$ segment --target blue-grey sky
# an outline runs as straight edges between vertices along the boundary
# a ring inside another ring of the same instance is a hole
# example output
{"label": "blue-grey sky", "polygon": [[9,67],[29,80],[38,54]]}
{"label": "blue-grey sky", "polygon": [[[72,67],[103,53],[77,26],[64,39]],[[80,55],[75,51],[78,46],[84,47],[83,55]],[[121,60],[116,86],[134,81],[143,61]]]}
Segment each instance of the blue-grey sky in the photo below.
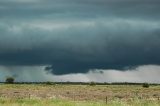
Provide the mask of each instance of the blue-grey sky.
{"label": "blue-grey sky", "polygon": [[59,75],[75,73],[86,73],[90,70],[99,69],[105,70],[109,69],[124,70],[144,65],[160,65],[160,15],[160,0],[0,0],[0,65],[5,67],[38,66],[46,66],[44,70],[52,73],[56,75]]}

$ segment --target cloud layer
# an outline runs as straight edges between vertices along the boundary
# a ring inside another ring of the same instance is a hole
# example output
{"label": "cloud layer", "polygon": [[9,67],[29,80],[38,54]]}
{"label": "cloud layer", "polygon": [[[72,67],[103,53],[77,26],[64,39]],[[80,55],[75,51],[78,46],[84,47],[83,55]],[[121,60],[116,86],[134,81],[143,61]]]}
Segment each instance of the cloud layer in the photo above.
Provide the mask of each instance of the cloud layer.
{"label": "cloud layer", "polygon": [[160,8],[160,2],[157,0],[150,1],[138,0],[67,0],[69,1],[61,0],[0,0],[0,64],[6,67],[15,66],[39,66],[44,65],[46,70],[56,75],[75,73],[86,73],[90,70],[99,69],[112,69],[125,70],[132,67],[143,65],[159,65],[160,63],[160,23],[160,14],[158,11]]}
{"label": "cloud layer", "polygon": [[89,82],[93,81],[98,82],[131,82],[142,83],[146,82],[151,83],[160,83],[159,74],[160,76],[160,66],[152,65],[149,65],[145,66],[141,66],[134,69],[130,69],[125,71],[119,70],[91,70],[87,73],[70,74],[64,75],[53,75],[45,71],[44,70],[45,66],[37,66],[31,67],[27,66],[19,67],[8,67],[0,66],[0,81],[5,81],[6,77],[9,76],[13,76],[17,82],[23,82],[21,81],[28,82],[35,82],[52,81],[59,82],[63,81],[64,82],[68,81],[75,82]]}

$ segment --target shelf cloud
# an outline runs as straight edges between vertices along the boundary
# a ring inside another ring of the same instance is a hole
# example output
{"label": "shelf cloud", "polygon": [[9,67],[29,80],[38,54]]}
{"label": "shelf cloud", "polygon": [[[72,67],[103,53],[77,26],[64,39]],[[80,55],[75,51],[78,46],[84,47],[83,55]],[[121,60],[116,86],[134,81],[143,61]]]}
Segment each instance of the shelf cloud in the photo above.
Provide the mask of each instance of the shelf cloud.
{"label": "shelf cloud", "polygon": [[7,67],[16,66],[16,67],[31,66],[45,66],[44,71],[57,75],[76,73],[87,73],[91,70],[99,69],[100,70],[106,70],[110,69],[124,71],[130,69],[136,69],[136,67],[144,65],[160,65],[160,25],[160,2],[156,0],[88,0],[20,0],[1,0],[0,3],[0,65]]}

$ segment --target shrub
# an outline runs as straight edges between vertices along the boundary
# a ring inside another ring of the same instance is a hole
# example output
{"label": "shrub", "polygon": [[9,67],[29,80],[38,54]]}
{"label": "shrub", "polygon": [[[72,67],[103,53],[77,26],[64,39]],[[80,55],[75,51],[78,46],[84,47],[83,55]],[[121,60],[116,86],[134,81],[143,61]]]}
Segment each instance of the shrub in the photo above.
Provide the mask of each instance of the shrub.
{"label": "shrub", "polygon": [[49,85],[54,85],[56,83],[48,81],[44,84]]}
{"label": "shrub", "polygon": [[7,77],[5,82],[8,84],[13,84],[15,79],[12,77]]}
{"label": "shrub", "polygon": [[104,85],[110,85],[110,83],[104,82]]}
{"label": "shrub", "polygon": [[142,86],[142,87],[147,88],[149,88],[149,84],[148,83],[144,83]]}
{"label": "shrub", "polygon": [[90,86],[95,86],[96,84],[96,83],[92,81],[92,82],[89,83]]}

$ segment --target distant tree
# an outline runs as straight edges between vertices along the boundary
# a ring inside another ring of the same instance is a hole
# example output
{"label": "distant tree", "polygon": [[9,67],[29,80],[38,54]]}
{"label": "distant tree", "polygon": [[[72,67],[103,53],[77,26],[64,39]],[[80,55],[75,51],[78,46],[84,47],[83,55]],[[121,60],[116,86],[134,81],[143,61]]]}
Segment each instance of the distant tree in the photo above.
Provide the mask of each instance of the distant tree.
{"label": "distant tree", "polygon": [[109,85],[111,83],[104,82],[104,85]]}
{"label": "distant tree", "polygon": [[7,84],[13,84],[15,79],[12,77],[7,77],[5,81]]}
{"label": "distant tree", "polygon": [[55,83],[53,82],[48,81],[44,83],[47,85],[55,85]]}
{"label": "distant tree", "polygon": [[97,83],[93,81],[88,84],[91,86],[95,86],[96,84]]}
{"label": "distant tree", "polygon": [[44,83],[47,85],[52,85],[52,82],[48,81]]}
{"label": "distant tree", "polygon": [[147,88],[149,88],[149,84],[147,83],[143,83],[142,87]]}

